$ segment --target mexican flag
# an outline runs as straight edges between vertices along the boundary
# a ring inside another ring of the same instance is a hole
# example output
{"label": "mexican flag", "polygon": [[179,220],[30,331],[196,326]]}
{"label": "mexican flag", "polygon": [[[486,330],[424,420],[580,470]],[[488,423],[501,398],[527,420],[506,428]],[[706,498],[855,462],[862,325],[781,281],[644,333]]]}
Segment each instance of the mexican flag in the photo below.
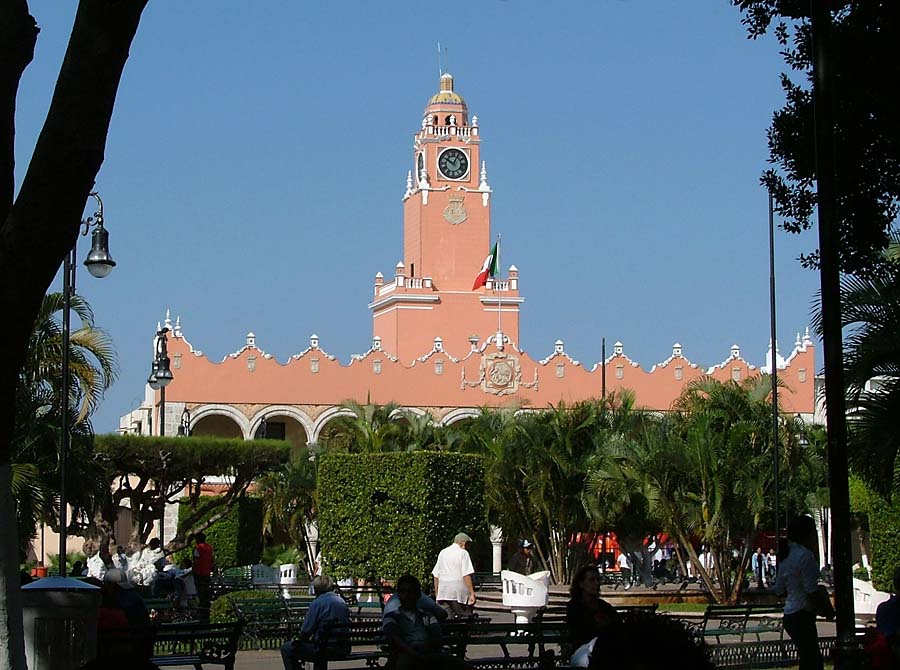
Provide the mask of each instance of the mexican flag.
{"label": "mexican flag", "polygon": [[495,243],[490,253],[486,258],[484,262],[481,270],[476,277],[473,286],[473,291],[485,285],[489,277],[494,277],[497,273],[499,257],[499,239]]}

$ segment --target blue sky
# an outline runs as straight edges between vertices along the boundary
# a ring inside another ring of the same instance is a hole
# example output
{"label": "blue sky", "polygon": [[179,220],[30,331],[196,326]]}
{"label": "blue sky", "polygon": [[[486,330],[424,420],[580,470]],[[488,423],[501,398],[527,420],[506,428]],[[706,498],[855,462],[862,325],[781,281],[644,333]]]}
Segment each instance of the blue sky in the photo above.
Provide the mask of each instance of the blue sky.
{"label": "blue sky", "polygon": [[[777,77],[784,68],[773,40],[747,41],[738,12],[725,1],[596,0],[549,3],[536,0],[484,0],[467,4],[269,1],[260,3],[150,1],[125,69],[98,184],[117,269],[100,283],[81,268],[78,287],[116,342],[122,373],[93,420],[98,433],[116,429],[119,417],[140,402],[149,369],[155,326],[170,308],[193,345],[217,361],[241,347],[252,329],[260,347],[283,362],[318,333],[323,348],[343,361],[370,346],[372,280],[378,270],[389,276],[402,254],[402,195],[423,108],[438,86],[437,42],[448,47],[449,70],[480,125],[492,196],[493,232],[503,234],[503,266],[518,265],[524,298],[520,345],[540,359],[562,338],[570,355],[592,366],[600,358],[600,337],[625,343],[625,352],[647,368],[668,357],[676,340],[690,359],[707,367],[725,359],[733,342],[753,364],[763,364],[769,336],[766,196],[758,181],[767,159],[765,128],[783,100]],[[22,79],[17,110],[17,180],[21,180],[47,108],[74,16],[75,2],[30,1],[41,30],[34,61]],[[795,262],[800,251],[816,247],[815,232],[802,236],[777,235],[778,310],[780,350],[789,351],[797,331],[806,327],[818,277]],[[80,239],[78,257],[87,255],[89,240]]]}

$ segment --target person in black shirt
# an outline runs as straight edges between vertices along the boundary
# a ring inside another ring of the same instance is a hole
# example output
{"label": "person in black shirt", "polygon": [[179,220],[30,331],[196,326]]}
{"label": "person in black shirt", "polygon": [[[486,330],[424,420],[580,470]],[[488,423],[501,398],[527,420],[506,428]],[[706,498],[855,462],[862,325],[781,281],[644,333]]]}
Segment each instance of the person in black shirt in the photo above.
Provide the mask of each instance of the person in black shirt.
{"label": "person in black shirt", "polygon": [[508,566],[509,570],[526,576],[532,573],[532,567],[533,563],[531,546],[532,548],[532,543],[527,540],[523,540],[520,544],[519,550],[511,556]]}
{"label": "person in black shirt", "polygon": [[591,653],[595,645],[603,646],[603,641],[610,638],[614,633],[614,627],[622,621],[619,613],[607,602],[599,597],[600,577],[598,569],[594,566],[584,566],[575,573],[570,590],[571,596],[566,609],[566,617],[571,643],[574,650],[570,664],[577,667],[587,667]]}

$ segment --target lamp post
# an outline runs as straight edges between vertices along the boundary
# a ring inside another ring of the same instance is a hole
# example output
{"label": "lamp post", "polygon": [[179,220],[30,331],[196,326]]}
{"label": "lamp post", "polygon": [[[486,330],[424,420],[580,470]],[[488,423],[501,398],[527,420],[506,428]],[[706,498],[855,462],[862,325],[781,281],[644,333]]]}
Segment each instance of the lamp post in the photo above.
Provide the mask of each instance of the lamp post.
{"label": "lamp post", "polygon": [[[76,242],[66,255],[63,266],[63,329],[62,368],[60,398],[61,412],[60,481],[59,512],[60,529],[59,540],[59,569],[61,577],[66,577],[67,513],[66,476],[68,451],[70,447],[69,394],[70,377],[69,362],[71,327],[70,313],[71,297],[75,292],[76,267],[75,254],[77,243],[77,237]],[[84,263],[91,275],[98,278],[105,278],[112,270],[116,264],[109,254],[108,241],[108,231],[104,228],[103,205],[102,200],[97,192],[92,192],[88,195],[97,200],[98,208],[94,214],[81,222],[80,236],[85,236],[93,228],[91,249]]]}
{"label": "lamp post", "polygon": [[170,367],[170,359],[167,353],[167,335],[169,331],[168,327],[158,328],[155,339],[155,353],[149,378],[148,383],[152,389],[160,391],[158,435],[165,436],[165,387],[174,379]]}
{"label": "lamp post", "polygon": [[189,437],[191,433],[190,424],[191,419],[189,410],[185,408],[182,413],[181,420],[178,429],[178,436],[183,437]]}
{"label": "lamp post", "polygon": [[[151,388],[160,392],[159,413],[159,424],[158,433],[161,437],[165,437],[165,387],[174,379],[170,367],[170,359],[167,353],[167,335],[169,331],[168,327],[158,328],[154,343],[155,353],[148,382]],[[165,546],[165,505],[163,505],[163,513],[160,520],[159,539]],[[151,423],[151,435],[152,433],[152,421]]]}

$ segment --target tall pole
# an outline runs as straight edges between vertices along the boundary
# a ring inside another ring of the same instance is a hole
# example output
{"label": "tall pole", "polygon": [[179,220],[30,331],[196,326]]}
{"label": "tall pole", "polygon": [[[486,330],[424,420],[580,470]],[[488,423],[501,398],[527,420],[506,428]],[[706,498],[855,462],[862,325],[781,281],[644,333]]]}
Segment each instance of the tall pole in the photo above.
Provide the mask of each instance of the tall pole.
{"label": "tall pole", "polygon": [[777,358],[776,307],[774,233],[774,205],[771,190],[769,190],[768,197],[769,232],[770,305],[771,347],[772,356],[770,373],[772,390],[772,429],[774,462],[773,466],[774,488],[774,522],[776,551],[778,551],[780,532],[780,494],[779,471],[780,449],[778,435],[778,398],[777,375]]}
{"label": "tall pole", "polygon": [[165,405],[166,401],[165,396],[166,392],[165,387],[161,387],[160,390],[159,415],[158,424],[158,436],[165,437]]}
{"label": "tall pole", "polygon": [[837,642],[835,653],[835,670],[853,667],[854,652],[858,649],[854,637],[854,618],[847,448],[847,431],[845,409],[840,292],[839,237],[835,198],[834,162],[834,134],[832,112],[831,76],[829,58],[831,24],[830,3],[825,0],[812,0],[811,32],[813,44],[813,99],[815,122],[815,165],[819,234],[822,325],[824,355],[828,469],[832,522],[832,555],[833,559]]}
{"label": "tall pole", "polygon": [[67,572],[66,557],[67,535],[67,502],[66,481],[67,459],[70,445],[69,404],[69,387],[70,383],[69,354],[71,325],[70,314],[71,295],[74,290],[75,281],[75,245],[65,256],[63,271],[63,303],[62,368],[60,393],[61,433],[59,461],[60,465],[59,528],[59,575],[64,578]]}
{"label": "tall pole", "polygon": [[[495,287],[497,288],[498,300],[498,338],[502,337],[502,294],[499,283],[500,279],[499,274],[501,274],[500,267],[500,235],[498,234],[496,246],[496,252],[497,258],[493,260],[498,270],[498,276],[495,280]],[[502,340],[497,343],[499,349],[502,345]]]}
{"label": "tall pole", "polygon": [[606,395],[606,355],[605,336],[601,340],[601,358],[602,356],[601,365],[601,398],[605,399]]}

